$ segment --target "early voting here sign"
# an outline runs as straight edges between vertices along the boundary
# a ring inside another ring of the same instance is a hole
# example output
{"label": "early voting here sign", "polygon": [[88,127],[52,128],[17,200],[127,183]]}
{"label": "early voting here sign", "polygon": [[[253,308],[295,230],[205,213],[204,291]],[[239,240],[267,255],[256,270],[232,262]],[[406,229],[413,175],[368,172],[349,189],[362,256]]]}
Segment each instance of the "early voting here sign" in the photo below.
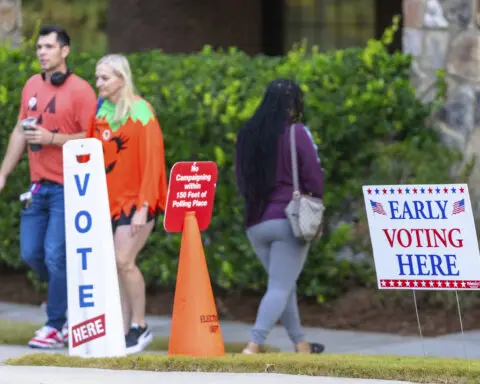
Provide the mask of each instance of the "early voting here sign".
{"label": "early voting here sign", "polygon": [[64,185],[66,240],[69,338],[69,354],[84,357],[114,357],[126,355],[126,350],[114,248],[102,145],[99,140],[92,138],[68,141],[63,147]]}
{"label": "early voting here sign", "polygon": [[467,184],[446,185],[372,185],[362,186],[371,239],[379,289],[457,290],[478,290],[480,286],[480,258],[477,237]]}

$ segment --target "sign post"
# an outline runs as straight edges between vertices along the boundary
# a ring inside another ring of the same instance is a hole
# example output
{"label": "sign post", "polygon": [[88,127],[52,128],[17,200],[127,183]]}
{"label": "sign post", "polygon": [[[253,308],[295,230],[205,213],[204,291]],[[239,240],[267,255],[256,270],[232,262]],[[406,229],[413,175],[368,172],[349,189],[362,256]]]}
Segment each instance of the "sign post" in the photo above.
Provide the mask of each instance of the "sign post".
{"label": "sign post", "polygon": [[[66,240],[68,302],[69,346],[69,355],[85,357],[117,357],[126,355],[125,339],[112,231],[103,154],[101,142],[93,138],[68,141],[63,147]],[[85,157],[87,161],[79,161]]]}
{"label": "sign post", "polygon": [[225,355],[225,350],[207,266],[200,232],[208,228],[211,220],[218,171],[215,162],[178,162],[172,168],[170,176],[169,187],[164,220],[164,226],[167,232],[181,232],[182,236],[172,317],[172,323],[168,351],[169,355],[186,355],[200,357],[216,357]]}

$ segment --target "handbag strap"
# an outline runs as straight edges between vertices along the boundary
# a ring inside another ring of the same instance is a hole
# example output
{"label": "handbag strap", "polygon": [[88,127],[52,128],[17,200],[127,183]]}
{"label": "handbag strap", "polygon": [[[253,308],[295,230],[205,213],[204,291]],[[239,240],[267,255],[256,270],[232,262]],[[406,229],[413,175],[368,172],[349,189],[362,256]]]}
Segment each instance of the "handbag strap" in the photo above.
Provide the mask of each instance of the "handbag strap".
{"label": "handbag strap", "polygon": [[291,159],[293,179],[294,195],[294,197],[299,195],[300,194],[299,185],[299,181],[297,161],[296,141],[295,138],[295,127],[293,123],[290,127],[290,141]]}

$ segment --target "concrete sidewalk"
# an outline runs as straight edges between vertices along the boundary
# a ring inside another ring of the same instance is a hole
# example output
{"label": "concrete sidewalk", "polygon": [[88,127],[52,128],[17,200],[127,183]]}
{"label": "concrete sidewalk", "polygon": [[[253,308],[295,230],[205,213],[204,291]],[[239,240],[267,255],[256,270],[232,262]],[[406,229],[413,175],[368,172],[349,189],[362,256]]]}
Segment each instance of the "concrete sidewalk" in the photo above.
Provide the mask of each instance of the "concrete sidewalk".
{"label": "concrete sidewalk", "polygon": [[[352,331],[343,331],[319,328],[306,328],[305,332],[309,341],[321,342],[326,345],[325,353],[342,354],[369,354],[417,356],[429,356],[463,358],[480,358],[480,330],[466,332],[463,339],[460,333],[433,338],[408,337],[389,334]],[[42,324],[45,320],[45,313],[43,309],[37,306],[24,305],[0,302],[0,319],[8,319],[16,321],[26,321]],[[250,336],[251,324],[227,321],[221,321],[221,330],[225,342],[246,342]],[[272,332],[267,340],[268,344],[278,348],[283,352],[293,352],[293,347],[283,327],[276,327]],[[168,336],[170,331],[171,319],[167,316],[148,316],[147,320],[155,336]]]}
{"label": "concrete sidewalk", "polygon": [[303,376],[294,375],[264,374],[201,373],[171,372],[120,371],[98,369],[46,367],[22,367],[0,366],[0,384],[82,384],[86,383],[93,384],[104,384],[107,380],[119,384],[130,384],[134,382],[145,384],[156,384],[160,382],[175,384],[189,384],[193,382],[197,384],[242,384],[246,383],[255,384],[415,384],[409,382],[378,380],[370,380],[339,378]]}

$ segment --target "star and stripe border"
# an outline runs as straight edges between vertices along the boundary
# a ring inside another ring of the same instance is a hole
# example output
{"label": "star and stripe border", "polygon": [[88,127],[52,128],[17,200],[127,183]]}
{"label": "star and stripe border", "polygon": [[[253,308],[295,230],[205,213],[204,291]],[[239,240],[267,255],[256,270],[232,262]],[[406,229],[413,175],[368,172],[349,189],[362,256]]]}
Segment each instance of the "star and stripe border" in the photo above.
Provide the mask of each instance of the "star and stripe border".
{"label": "star and stripe border", "polygon": [[462,185],[409,185],[405,187],[393,186],[366,186],[364,190],[365,190],[368,196],[389,196],[428,195],[461,195],[467,193],[466,188]]}
{"label": "star and stripe border", "polygon": [[480,280],[442,280],[420,279],[380,279],[378,282],[380,289],[419,289],[452,290],[466,290],[470,289],[475,290],[480,290]]}

